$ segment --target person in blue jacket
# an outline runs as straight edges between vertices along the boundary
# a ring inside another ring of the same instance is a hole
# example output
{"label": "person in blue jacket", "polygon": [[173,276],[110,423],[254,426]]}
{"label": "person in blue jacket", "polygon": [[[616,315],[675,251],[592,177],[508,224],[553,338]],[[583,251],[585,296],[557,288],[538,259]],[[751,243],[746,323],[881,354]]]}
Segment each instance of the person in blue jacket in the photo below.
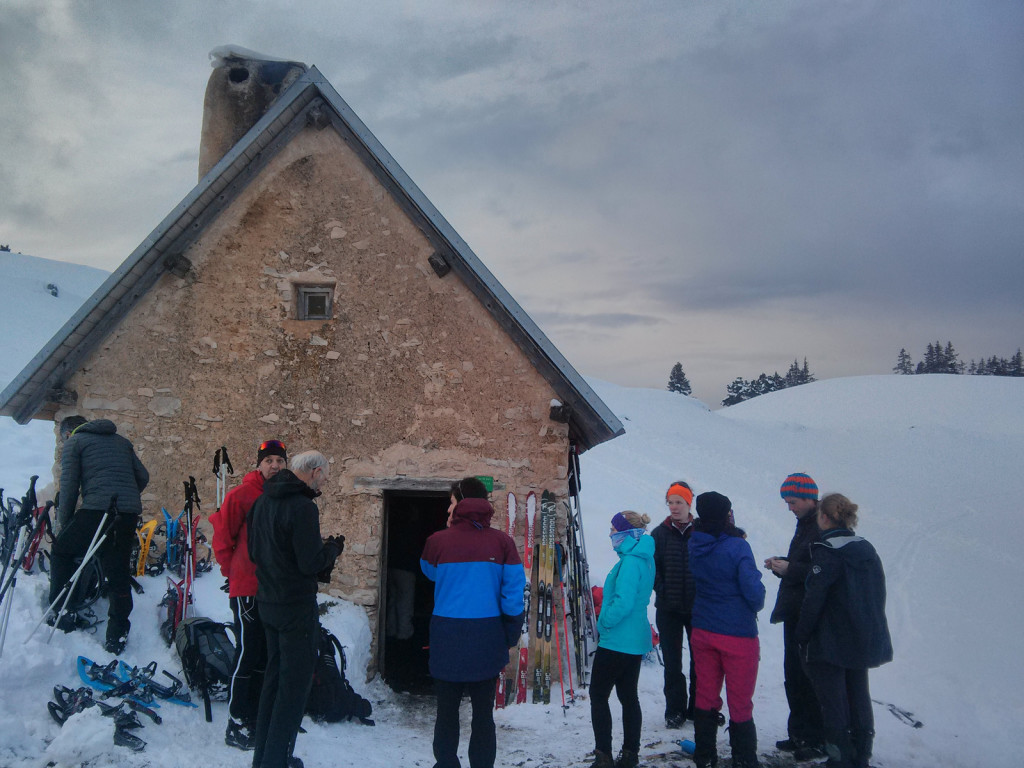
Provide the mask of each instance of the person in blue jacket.
{"label": "person in blue jacket", "polygon": [[717,764],[717,732],[722,704],[721,691],[724,679],[730,718],[730,743],[734,768],[758,768],[756,730],[752,715],[752,699],[756,683],[760,653],[756,614],[763,608],[766,591],[749,545],[743,533],[733,522],[731,501],[721,493],[707,492],[696,498],[697,522],[689,544],[689,563],[697,586],[692,617],[693,626],[692,645],[697,676],[696,705],[694,713],[695,750],[694,760],[698,768],[709,768]]}
{"label": "person in blue jacket", "polygon": [[433,742],[434,768],[462,768],[457,753],[459,742],[459,705],[464,692],[469,694],[472,705],[472,727],[468,753],[471,768],[493,768],[496,756],[496,740],[493,713],[497,676],[509,661],[509,649],[518,643],[523,621],[525,573],[515,544],[507,534],[489,526],[494,511],[487,499],[488,491],[479,478],[468,477],[451,485],[450,526],[428,537],[419,563],[424,574],[435,583],[433,612],[430,625],[429,671],[434,680],[437,705]]}
{"label": "person in blue jacket", "polygon": [[[647,612],[655,581],[654,540],[644,532],[651,519],[645,514],[624,510],[611,519],[610,539],[619,559],[609,573],[604,583],[601,609],[597,624],[599,638],[591,675],[591,713],[595,742],[595,759],[590,768],[633,768],[638,765],[642,715],[637,688],[642,657],[652,649],[652,634]],[[612,759],[612,718],[608,700],[614,687],[622,707],[623,719],[623,746],[616,761]]]}

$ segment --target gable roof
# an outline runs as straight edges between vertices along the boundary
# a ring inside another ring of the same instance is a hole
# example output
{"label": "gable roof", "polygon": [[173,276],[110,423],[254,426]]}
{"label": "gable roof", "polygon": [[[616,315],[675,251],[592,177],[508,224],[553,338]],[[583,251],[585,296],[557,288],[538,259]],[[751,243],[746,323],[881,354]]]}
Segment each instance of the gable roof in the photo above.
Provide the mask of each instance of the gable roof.
{"label": "gable roof", "polygon": [[8,415],[23,424],[35,417],[52,417],[61,404],[71,404],[73,396],[62,389],[64,383],[166,271],[175,271],[179,258],[204,229],[296,134],[308,125],[333,127],[350,145],[435,247],[432,265],[441,274],[448,268],[459,276],[554,389],[564,406],[572,435],[581,451],[625,433],[622,424],[511,296],[316,68],[311,67],[276,100],[263,116],[125,260],[0,394],[0,415]]}

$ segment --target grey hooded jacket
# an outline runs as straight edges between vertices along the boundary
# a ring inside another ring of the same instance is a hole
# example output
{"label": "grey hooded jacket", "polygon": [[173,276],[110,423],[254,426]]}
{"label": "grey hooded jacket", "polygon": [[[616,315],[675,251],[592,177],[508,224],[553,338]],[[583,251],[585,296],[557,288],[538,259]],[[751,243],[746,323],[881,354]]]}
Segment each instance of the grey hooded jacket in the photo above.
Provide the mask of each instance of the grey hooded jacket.
{"label": "grey hooded jacket", "polygon": [[60,495],[57,519],[61,529],[70,522],[80,495],[83,508],[107,511],[112,496],[117,495],[117,509],[123,514],[142,514],[141,492],[149,482],[149,473],[135,453],[132,442],[117,434],[115,424],[107,419],[99,419],[80,425],[64,445],[61,462]]}

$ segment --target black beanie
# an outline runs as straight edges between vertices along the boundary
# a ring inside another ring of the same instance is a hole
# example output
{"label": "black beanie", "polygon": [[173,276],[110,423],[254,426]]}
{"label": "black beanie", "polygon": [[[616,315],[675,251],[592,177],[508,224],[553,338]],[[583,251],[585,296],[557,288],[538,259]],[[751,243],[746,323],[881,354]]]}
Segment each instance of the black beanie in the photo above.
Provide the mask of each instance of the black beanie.
{"label": "black beanie", "polygon": [[717,536],[729,525],[729,513],[732,508],[730,499],[722,494],[713,491],[700,494],[696,499],[696,511],[701,523],[700,529],[707,533]]}
{"label": "black beanie", "polygon": [[257,466],[259,466],[263,459],[268,456],[274,455],[281,456],[287,463],[287,452],[284,443],[279,440],[265,440],[258,448],[257,461]]}

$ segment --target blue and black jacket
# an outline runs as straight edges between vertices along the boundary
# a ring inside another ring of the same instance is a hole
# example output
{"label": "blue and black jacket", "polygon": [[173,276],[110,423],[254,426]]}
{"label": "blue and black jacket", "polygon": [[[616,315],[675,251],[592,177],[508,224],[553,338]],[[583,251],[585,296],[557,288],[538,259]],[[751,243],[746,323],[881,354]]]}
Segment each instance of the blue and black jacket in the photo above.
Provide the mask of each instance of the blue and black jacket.
{"label": "blue and black jacket", "polygon": [[435,583],[434,606],[430,629],[430,674],[437,679],[454,682],[475,682],[495,677],[509,662],[509,649],[518,642],[523,619],[525,573],[518,552],[511,538],[503,532],[489,527],[494,508],[484,499],[467,498],[459,502],[454,512],[451,527],[433,534],[426,542],[420,562],[423,573]]}

